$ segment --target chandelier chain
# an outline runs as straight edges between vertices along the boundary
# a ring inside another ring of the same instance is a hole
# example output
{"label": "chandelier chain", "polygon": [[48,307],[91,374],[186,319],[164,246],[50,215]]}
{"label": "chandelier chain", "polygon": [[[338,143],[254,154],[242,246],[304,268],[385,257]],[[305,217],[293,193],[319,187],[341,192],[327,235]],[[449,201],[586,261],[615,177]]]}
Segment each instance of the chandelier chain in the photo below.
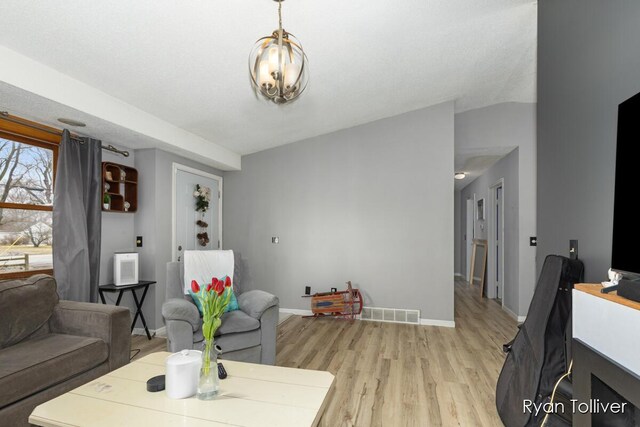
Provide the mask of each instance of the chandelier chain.
{"label": "chandelier chain", "polygon": [[281,11],[282,5],[282,1],[280,0],[278,2],[279,6],[278,7],[279,25],[279,30],[281,34],[282,32],[282,15]]}

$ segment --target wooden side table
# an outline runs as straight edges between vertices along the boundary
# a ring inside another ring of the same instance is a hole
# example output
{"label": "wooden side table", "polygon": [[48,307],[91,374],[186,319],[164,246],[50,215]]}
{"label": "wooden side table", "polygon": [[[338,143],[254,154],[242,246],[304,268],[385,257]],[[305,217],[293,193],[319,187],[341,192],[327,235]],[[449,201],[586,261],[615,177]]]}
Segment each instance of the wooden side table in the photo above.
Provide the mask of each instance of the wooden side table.
{"label": "wooden side table", "polygon": [[[110,284],[99,286],[99,295],[102,303],[106,305],[106,301],[104,297],[104,292],[119,292],[115,305],[119,306],[125,290],[131,290],[132,295],[136,306],[136,311],[131,326],[131,331],[133,331],[136,322],[139,316],[143,324],[148,340],[151,340],[152,337],[147,326],[146,321],[142,312],[142,307],[148,290],[150,285],[156,284],[156,281],[139,281],[138,283],[129,285],[116,286],[115,284]],[[135,290],[144,288],[141,298],[139,300]]]}

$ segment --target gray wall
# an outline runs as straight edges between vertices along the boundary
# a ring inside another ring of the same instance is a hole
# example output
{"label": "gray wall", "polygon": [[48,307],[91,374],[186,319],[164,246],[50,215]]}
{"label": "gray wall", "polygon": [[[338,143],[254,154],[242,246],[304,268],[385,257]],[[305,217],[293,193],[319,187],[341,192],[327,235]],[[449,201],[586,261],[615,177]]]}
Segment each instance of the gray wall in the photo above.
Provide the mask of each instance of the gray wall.
{"label": "gray wall", "polygon": [[618,104],[640,91],[640,2],[633,0],[606,2],[595,0],[573,0],[555,1],[539,1],[538,90],[538,268],[540,268],[545,255],[554,253],[568,255],[569,239],[579,239],[579,256],[585,262],[586,281],[599,281],[605,278],[611,257],[615,160]]}
{"label": "gray wall", "polygon": [[[435,106],[246,156],[242,160],[242,171],[224,173],[223,224],[225,248],[235,250],[244,264],[243,289],[261,289],[277,294],[283,308],[309,309],[309,300],[301,298],[306,284],[314,291],[326,291],[331,287],[344,288],[344,282],[349,280],[364,292],[366,306],[421,309],[421,318],[453,321],[454,206],[453,165],[454,139],[453,102]],[[280,245],[271,244],[271,236],[280,237]]]}
{"label": "gray wall", "polygon": [[462,252],[461,242],[464,231],[462,231],[462,227],[464,227],[464,221],[461,222],[461,192],[456,190],[454,193],[454,274],[464,276],[464,268],[461,260]]}
{"label": "gray wall", "polygon": [[455,130],[456,148],[477,149],[501,147],[518,148],[518,207],[519,211],[518,226],[519,239],[518,244],[518,309],[514,312],[520,316],[525,316],[535,288],[536,276],[535,268],[536,258],[536,248],[529,246],[529,236],[536,236],[536,187],[537,183],[536,156],[536,104],[526,103],[503,103],[455,114]]}
{"label": "gray wall", "polygon": [[[102,217],[101,249],[100,280],[101,285],[113,283],[113,256],[115,252],[130,251],[134,250],[135,243],[134,228],[134,213],[125,213],[103,212]],[[128,158],[103,149],[103,162],[111,162],[133,167],[135,160],[135,155],[131,149],[130,154]],[[132,297],[128,291],[122,299],[121,305],[126,306],[133,310],[135,306]],[[105,293],[105,298],[108,303],[115,304],[117,297],[117,293]],[[125,149],[122,146],[116,148]]]}
{"label": "gray wall", "polygon": [[[139,275],[142,280],[157,280],[165,276],[156,274],[156,254],[159,249],[160,231],[157,226],[157,214],[158,210],[156,176],[156,149],[147,149],[145,150],[136,150],[136,157],[135,166],[138,171],[139,178],[138,191],[138,210],[136,214],[134,230],[135,234],[143,237],[143,247],[135,249],[139,255]],[[157,284],[150,287],[143,309],[148,326],[152,329],[157,329],[163,326],[162,318],[156,316],[157,309],[156,296],[164,293],[156,289],[163,284]],[[166,196],[170,198],[171,186],[166,189]],[[141,322],[138,321],[137,327],[142,327]]]}
{"label": "gray wall", "polygon": [[[134,213],[127,214],[110,212],[102,212],[102,221],[101,252],[100,279],[100,284],[104,284],[113,283],[113,256],[114,252],[123,251],[129,251],[133,249],[134,243],[133,231],[134,227]],[[103,149],[103,162],[112,162],[133,167],[135,156],[132,151],[128,158]]]}
{"label": "gray wall", "polygon": [[[172,162],[178,163],[221,176],[221,171],[164,151],[155,149],[135,150],[131,150],[128,158],[103,150],[103,160],[135,167],[139,173],[138,196],[138,212],[129,214],[103,212],[102,220],[100,284],[113,283],[113,253],[120,251],[134,251],[139,253],[139,276],[141,280],[155,280],[158,284],[150,287],[142,310],[150,329],[157,329],[164,326],[160,308],[164,300],[166,283],[165,272],[166,263],[171,260],[172,250],[171,232],[172,212],[171,201],[172,175]],[[124,295],[121,304],[133,311],[135,307],[131,294],[128,290]],[[117,293],[105,293],[107,303],[115,304]],[[135,248],[135,237],[139,235],[143,236],[143,248]],[[135,326],[141,328],[143,323],[139,320]]]}
{"label": "gray wall", "polygon": [[[150,288],[143,311],[148,324],[151,329],[157,329],[164,326],[161,310],[162,304],[165,300],[166,280],[166,263],[172,260],[172,166],[174,162],[194,168],[209,173],[222,176],[222,172],[214,168],[206,166],[186,158],[156,149],[136,150],[135,165],[139,173],[139,210],[135,217],[135,235],[143,236],[144,246],[137,249],[140,257],[140,274],[142,279],[158,281],[156,285]],[[141,327],[140,321],[137,326]]]}
{"label": "gray wall", "polygon": [[[475,194],[476,200],[485,199],[485,221],[476,221],[476,238],[488,239],[489,221],[493,214],[490,205],[489,188],[495,184],[502,178],[504,179],[503,195],[504,215],[504,305],[514,314],[519,313],[519,170],[519,150],[516,149],[495,164],[483,174],[464,188],[461,193],[461,223],[466,225],[466,199],[473,199]],[[495,277],[495,262],[488,261],[487,282]],[[462,244],[462,269],[466,272],[466,245]],[[495,289],[492,285],[486,287],[489,297],[495,297]],[[493,257],[496,251],[490,251]]]}

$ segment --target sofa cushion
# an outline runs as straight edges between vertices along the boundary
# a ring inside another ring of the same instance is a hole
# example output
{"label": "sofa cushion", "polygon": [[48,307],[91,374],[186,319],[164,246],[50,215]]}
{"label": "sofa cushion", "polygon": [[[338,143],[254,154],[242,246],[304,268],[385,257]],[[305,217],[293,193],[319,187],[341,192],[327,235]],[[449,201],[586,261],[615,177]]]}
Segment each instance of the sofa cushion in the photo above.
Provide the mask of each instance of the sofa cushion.
{"label": "sofa cushion", "polygon": [[257,346],[261,344],[261,329],[240,333],[235,333],[222,335],[215,338],[215,343],[221,347],[223,353],[222,357],[224,358],[224,353],[227,353],[252,347]]}
{"label": "sofa cushion", "polygon": [[[215,335],[215,342],[222,348],[223,352],[229,352],[260,345],[261,341],[261,337],[260,322],[239,310],[224,313],[222,317],[222,324]],[[198,344],[204,340],[201,328],[194,332],[193,341],[196,345],[194,348],[199,349]]]}
{"label": "sofa cushion", "polygon": [[53,277],[45,275],[36,275],[24,280],[8,280],[0,282],[0,313],[2,313],[2,322],[0,322],[0,349],[11,346],[25,339],[44,325],[50,318],[59,299],[56,290],[56,283]]}
{"label": "sofa cushion", "polygon": [[[198,297],[198,293],[194,293],[191,289],[188,289],[188,293],[184,298],[194,303],[198,310],[201,316],[204,314],[202,304]],[[232,288],[230,300],[224,311],[225,313],[228,312],[238,310],[240,309],[238,303],[237,298]],[[220,279],[223,283],[228,277],[224,275],[224,279]]]}
{"label": "sofa cushion", "polygon": [[221,325],[215,336],[228,334],[235,333],[251,331],[260,328],[260,322],[247,314],[240,310],[237,310],[224,313],[221,319],[222,321]]}
{"label": "sofa cushion", "polygon": [[[260,326],[260,322],[240,311],[234,311],[232,312],[224,313],[222,317],[222,323],[219,329],[216,331],[215,336],[216,341],[221,336],[226,334],[250,332],[255,330],[259,330]],[[202,325],[200,322],[200,327],[194,331],[193,342],[195,343],[203,341],[203,336]]]}
{"label": "sofa cushion", "polygon": [[49,334],[37,338],[26,340],[15,345],[0,350],[0,408],[55,385],[98,366],[107,360],[108,354],[108,345],[100,339],[58,334]]}
{"label": "sofa cushion", "polygon": [[225,309],[225,312],[235,311],[240,309],[238,303],[237,298],[235,294],[232,290],[230,302],[229,303]]}
{"label": "sofa cushion", "polygon": [[188,296],[189,297],[195,306],[196,306],[201,317],[203,316],[203,311],[202,304],[196,293],[194,293],[190,288],[188,291],[188,295],[184,295],[186,300]]}

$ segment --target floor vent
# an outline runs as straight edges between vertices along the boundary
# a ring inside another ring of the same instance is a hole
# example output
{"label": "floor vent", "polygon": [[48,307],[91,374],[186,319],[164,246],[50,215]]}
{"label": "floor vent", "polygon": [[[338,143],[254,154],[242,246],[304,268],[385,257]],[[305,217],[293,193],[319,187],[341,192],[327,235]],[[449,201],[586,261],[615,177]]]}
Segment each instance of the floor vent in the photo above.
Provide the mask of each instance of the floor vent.
{"label": "floor vent", "polygon": [[359,317],[361,320],[374,321],[399,323],[420,324],[420,311],[418,310],[371,307],[363,307],[361,315]]}

